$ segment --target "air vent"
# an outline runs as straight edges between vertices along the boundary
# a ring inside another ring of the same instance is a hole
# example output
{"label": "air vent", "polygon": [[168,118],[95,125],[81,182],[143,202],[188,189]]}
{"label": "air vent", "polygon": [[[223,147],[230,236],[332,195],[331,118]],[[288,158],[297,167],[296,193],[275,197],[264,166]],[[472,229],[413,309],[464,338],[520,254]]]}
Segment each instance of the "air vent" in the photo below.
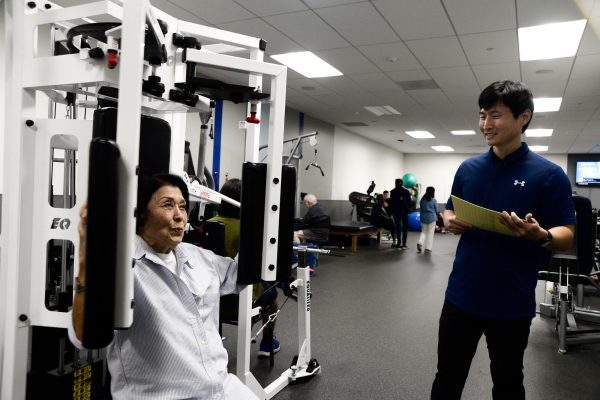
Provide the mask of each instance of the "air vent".
{"label": "air vent", "polygon": [[402,81],[396,82],[402,89],[407,91],[412,90],[438,89],[439,87],[434,80],[413,80],[411,81]]}
{"label": "air vent", "polygon": [[370,126],[362,122],[342,122],[342,124],[351,127],[359,127]]}

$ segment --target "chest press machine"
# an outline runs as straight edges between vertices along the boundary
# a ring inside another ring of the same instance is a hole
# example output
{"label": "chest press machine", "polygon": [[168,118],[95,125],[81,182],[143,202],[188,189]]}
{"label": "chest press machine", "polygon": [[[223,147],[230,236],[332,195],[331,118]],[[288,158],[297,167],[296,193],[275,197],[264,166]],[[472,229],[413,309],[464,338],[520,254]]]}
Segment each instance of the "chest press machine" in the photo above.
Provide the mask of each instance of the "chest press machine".
{"label": "chest press machine", "polygon": [[[277,277],[280,209],[284,207],[280,198],[282,175],[281,159],[285,104],[286,67],[262,62],[266,43],[259,39],[179,20],[151,6],[147,0],[116,3],[106,0],[66,8],[50,7],[20,0],[7,0],[1,4],[7,35],[7,90],[13,97],[6,105],[4,130],[6,150],[4,158],[4,193],[2,209],[0,288],[0,338],[2,342],[1,399],[23,399],[34,396],[27,387],[36,345],[29,340],[36,326],[63,330],[71,323],[68,298],[72,295],[73,277],[77,276],[79,245],[77,232],[79,207],[95,188],[90,168],[113,173],[118,179],[112,204],[116,219],[115,236],[105,251],[115,258],[114,288],[97,287],[98,299],[86,292],[86,302],[106,305],[106,292],[114,292],[114,306],[104,329],[128,329],[133,319],[133,278],[131,267],[135,228],[135,206],[140,158],[141,114],[152,115],[168,122],[171,129],[168,170],[181,175],[183,165],[186,113],[209,112],[209,97],[228,96],[247,103],[249,115],[245,141],[245,161],[258,162],[260,101],[269,101],[271,106],[268,136],[270,155],[266,165],[262,219],[256,222],[263,230],[259,267],[261,280],[274,281]],[[298,359],[271,385],[263,389],[249,370],[251,290],[245,289],[240,296],[238,375],[260,398],[271,398],[295,378],[316,373],[321,370],[310,357],[310,324],[304,321]],[[64,334],[56,351],[59,355],[58,367],[39,373],[58,376],[66,393],[74,398],[102,398],[93,389],[101,384],[102,369],[91,368],[90,360],[102,358],[101,354],[73,355],[73,363],[65,362]],[[90,165],[93,122],[76,111],[97,106],[100,100],[118,102],[115,138],[109,145],[119,150],[111,153],[112,167],[103,169]],[[234,88],[214,81],[209,89],[202,89],[203,82],[194,79],[197,65],[244,72],[248,75],[248,87]],[[203,50],[199,43],[203,41],[230,44],[247,49],[247,59]],[[299,293],[299,312],[309,322],[310,279],[307,272],[296,280],[296,286],[305,288]],[[60,240],[60,272],[48,282],[49,246]],[[100,33],[70,31],[82,22],[113,23]],[[55,153],[55,136],[66,136],[69,145]],[[56,108],[61,102],[68,106],[68,119],[57,118]],[[59,51],[56,45],[71,41],[79,52]],[[270,79],[271,95],[259,93],[263,77]],[[49,285],[59,286],[60,296],[47,297]],[[118,88],[118,99],[112,91],[103,92],[100,87]],[[52,199],[64,199],[62,208],[55,207]],[[40,110],[47,107],[49,116],[42,118]],[[64,187],[63,193],[57,193],[50,187]],[[86,284],[92,293],[94,284],[91,278]],[[168,101],[161,93],[170,87]],[[55,307],[59,297],[68,301]]]}

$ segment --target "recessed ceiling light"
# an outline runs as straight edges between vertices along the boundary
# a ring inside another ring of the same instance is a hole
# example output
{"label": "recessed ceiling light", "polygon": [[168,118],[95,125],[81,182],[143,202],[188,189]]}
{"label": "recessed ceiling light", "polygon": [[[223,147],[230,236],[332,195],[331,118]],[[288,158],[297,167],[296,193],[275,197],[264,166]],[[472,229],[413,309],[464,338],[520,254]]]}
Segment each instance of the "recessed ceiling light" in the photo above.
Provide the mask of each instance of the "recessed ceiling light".
{"label": "recessed ceiling light", "polygon": [[476,133],[475,131],[471,130],[453,130],[452,129],[451,134],[456,135],[475,135]]}
{"label": "recessed ceiling light", "polygon": [[548,146],[538,145],[533,145],[528,148],[532,151],[539,152],[543,152],[548,150]]}
{"label": "recessed ceiling light", "polygon": [[526,136],[529,137],[548,137],[552,136],[553,130],[554,129],[530,129],[526,130]]}
{"label": "recessed ceiling light", "polygon": [[445,146],[441,145],[442,146],[432,146],[430,147],[436,151],[441,152],[451,152],[455,150],[453,148],[449,146]]}
{"label": "recessed ceiling light", "polygon": [[519,28],[518,33],[520,61],[526,61],[570,57],[576,54],[586,23],[586,19],[580,20],[548,24],[529,27]]}
{"label": "recessed ceiling light", "polygon": [[344,75],[341,72],[311,52],[306,51],[304,52],[296,52],[273,55],[270,57],[287,66],[297,72],[309,78],[336,76]]}
{"label": "recessed ceiling light", "polygon": [[559,111],[562,100],[562,97],[555,98],[533,98],[534,104],[534,112],[550,112]]}
{"label": "recessed ceiling light", "polygon": [[391,106],[365,106],[364,108],[372,113],[377,116],[390,115],[402,115],[402,114]]}
{"label": "recessed ceiling light", "polygon": [[423,139],[434,138],[436,137],[429,132],[427,131],[406,131],[406,134],[414,138],[419,139]]}

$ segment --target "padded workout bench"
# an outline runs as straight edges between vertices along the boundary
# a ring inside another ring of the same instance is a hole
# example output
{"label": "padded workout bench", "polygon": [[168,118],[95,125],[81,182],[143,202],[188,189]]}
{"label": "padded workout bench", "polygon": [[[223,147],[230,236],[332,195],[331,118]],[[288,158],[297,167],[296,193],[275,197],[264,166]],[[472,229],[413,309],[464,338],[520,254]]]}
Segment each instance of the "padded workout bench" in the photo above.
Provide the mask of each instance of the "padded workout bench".
{"label": "padded workout bench", "polygon": [[368,223],[352,221],[345,221],[341,222],[332,222],[330,227],[329,234],[330,235],[351,236],[352,252],[356,252],[358,247],[358,236],[368,236],[373,234],[377,234],[377,244],[379,244],[381,239],[381,233],[384,229]]}

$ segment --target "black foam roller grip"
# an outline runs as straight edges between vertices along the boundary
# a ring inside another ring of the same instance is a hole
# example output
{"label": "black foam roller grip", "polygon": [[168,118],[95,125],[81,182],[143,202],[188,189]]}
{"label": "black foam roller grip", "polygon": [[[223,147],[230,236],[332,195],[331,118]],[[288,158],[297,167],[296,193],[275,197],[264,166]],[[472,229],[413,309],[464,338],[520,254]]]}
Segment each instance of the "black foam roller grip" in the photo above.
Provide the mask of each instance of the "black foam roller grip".
{"label": "black foam roller grip", "polygon": [[[242,187],[240,225],[240,246],[238,260],[238,284],[253,284],[261,281],[262,248],[264,237],[264,221],[266,174],[267,164],[246,162],[243,166],[242,175]],[[296,171],[293,166],[286,165],[282,166],[282,179],[279,209],[279,218],[277,262],[276,280],[284,280],[288,278],[291,272],[293,232],[294,204],[296,185]]]}
{"label": "black foam roller grip", "polygon": [[86,289],[83,322],[83,336],[82,341],[84,348],[95,349],[106,347],[113,339],[115,295],[115,281],[116,271],[118,234],[117,229],[118,207],[118,168],[120,156],[119,148],[113,140],[98,137],[93,139],[90,145],[90,161],[88,185],[88,201],[85,268],[86,272],[85,279]]}

